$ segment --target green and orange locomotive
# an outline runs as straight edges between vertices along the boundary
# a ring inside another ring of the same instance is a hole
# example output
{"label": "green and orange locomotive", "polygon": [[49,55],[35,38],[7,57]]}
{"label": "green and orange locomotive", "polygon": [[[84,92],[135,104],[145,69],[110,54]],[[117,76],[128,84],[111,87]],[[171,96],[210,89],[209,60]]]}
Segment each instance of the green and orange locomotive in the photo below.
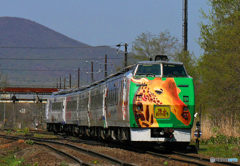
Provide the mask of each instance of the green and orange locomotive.
{"label": "green and orange locomotive", "polygon": [[49,131],[57,132],[65,132],[69,134],[74,134],[87,137],[97,137],[101,139],[120,141],[126,141],[134,143],[168,143],[173,144],[177,143],[188,144],[191,138],[191,129],[193,125],[195,101],[193,79],[187,73],[182,62],[169,62],[166,56],[156,56],[154,61],[141,61],[134,65],[132,70],[125,71],[129,68],[126,68],[122,71],[109,76],[103,80],[95,82],[87,87],[67,90],[62,90],[53,94],[48,100],[46,107],[46,117],[47,127]]}

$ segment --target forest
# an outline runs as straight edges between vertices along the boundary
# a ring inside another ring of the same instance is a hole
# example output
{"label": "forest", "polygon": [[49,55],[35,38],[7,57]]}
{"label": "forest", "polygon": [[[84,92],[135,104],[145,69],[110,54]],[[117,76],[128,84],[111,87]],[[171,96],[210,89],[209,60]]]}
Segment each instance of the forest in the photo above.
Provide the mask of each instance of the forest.
{"label": "forest", "polygon": [[[170,60],[183,62],[188,73],[194,80],[195,90],[195,111],[199,114],[201,113],[201,126],[203,133],[203,138],[209,138],[218,134],[222,134],[228,136],[239,137],[240,129],[240,117],[238,116],[240,113],[240,51],[239,47],[240,37],[240,2],[237,0],[209,0],[208,4],[211,8],[208,14],[200,10],[200,17],[205,21],[199,23],[200,31],[200,37],[197,42],[204,51],[202,55],[196,55],[190,50],[183,52],[182,45],[177,38],[172,36],[168,30],[155,35],[150,32],[145,32],[141,34],[135,39],[133,48],[130,56],[137,61],[140,60],[146,60],[158,54],[164,54],[169,56]],[[196,122],[200,118],[198,115]]]}

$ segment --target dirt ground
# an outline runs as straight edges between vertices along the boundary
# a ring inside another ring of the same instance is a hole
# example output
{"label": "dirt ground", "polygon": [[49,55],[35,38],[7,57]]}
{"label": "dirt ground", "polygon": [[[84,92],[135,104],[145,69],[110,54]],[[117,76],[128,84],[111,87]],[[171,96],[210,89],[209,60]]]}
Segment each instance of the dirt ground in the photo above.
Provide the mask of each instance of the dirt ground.
{"label": "dirt ground", "polygon": [[[21,165],[36,166],[67,166],[65,165],[74,166],[79,165],[74,161],[64,156],[58,154],[51,150],[46,147],[44,147],[35,144],[31,145],[27,144],[24,140],[20,140],[14,141],[2,138],[0,138],[0,156],[6,156],[10,154],[18,159],[24,158],[24,162],[21,163]],[[97,146],[88,145],[76,143],[78,146],[98,152],[102,152],[104,154],[132,163],[142,166],[147,166],[170,165],[175,165],[188,166],[189,164],[179,162],[171,161],[166,159],[154,157],[150,156],[150,155],[133,152],[121,149]],[[95,165],[107,165],[99,162],[95,164],[91,161],[87,162]],[[0,161],[0,165],[4,165],[4,161]]]}
{"label": "dirt ground", "polygon": [[[19,158],[24,158],[24,162],[20,164],[25,165],[34,165],[34,164],[38,166],[53,166],[60,165],[66,162],[67,164],[75,163],[74,161],[58,154],[52,151],[47,148],[37,145],[31,145],[24,143],[26,141],[22,140],[14,141],[2,138],[0,138],[0,156],[6,156],[10,154],[12,156],[21,159]],[[4,165],[4,161],[0,161],[0,165]]]}

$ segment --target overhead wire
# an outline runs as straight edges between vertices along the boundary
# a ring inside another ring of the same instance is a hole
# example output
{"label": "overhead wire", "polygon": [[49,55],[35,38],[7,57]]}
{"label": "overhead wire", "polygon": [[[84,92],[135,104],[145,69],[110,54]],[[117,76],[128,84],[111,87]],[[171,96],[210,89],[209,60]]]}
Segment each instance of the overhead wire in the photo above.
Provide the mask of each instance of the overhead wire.
{"label": "overhead wire", "polygon": [[[0,48],[9,49],[67,49],[65,48],[70,49],[74,49],[89,48],[94,48],[109,47],[119,47],[116,45],[100,45],[98,46],[65,46],[67,47],[61,46],[45,47],[33,47],[27,46],[29,47],[19,46],[20,47],[16,46],[0,46]],[[128,45],[130,45],[133,43],[128,43]],[[121,46],[123,46],[122,44]]]}
{"label": "overhead wire", "polygon": [[[99,59],[106,59],[104,58],[74,58],[62,59],[58,58],[60,59],[49,59],[45,58],[41,59],[35,58],[37,59],[33,58],[0,58],[0,60],[84,60]],[[107,58],[110,59],[124,59],[122,58]]]}
{"label": "overhead wire", "polygon": [[97,48],[106,47],[117,46],[115,45],[102,45],[98,46],[70,46],[62,47],[64,46],[58,47],[26,47],[20,46],[22,47],[8,46],[0,46],[0,48],[11,49],[64,49],[68,48],[67,49],[71,48],[72,49],[87,48]]}
{"label": "overhead wire", "polygon": [[[67,70],[53,70],[49,69],[45,70],[31,69],[33,70],[29,69],[0,69],[1,70],[5,70],[18,71],[76,71],[75,69],[69,70],[71,69]],[[86,71],[87,73],[87,70],[83,70],[81,71]]]}
{"label": "overhead wire", "polygon": [[[4,49],[74,49],[89,48],[93,48],[110,47],[116,47],[116,45],[103,45],[99,46],[87,46],[79,47],[81,46],[71,47],[16,47],[0,46],[0,50],[1,48]],[[62,58],[55,59],[51,58],[52,59],[42,58],[43,59],[37,58],[0,58],[0,60],[84,60],[97,59],[106,59],[104,58],[70,58],[66,59]],[[11,71],[48,71],[46,72],[53,71],[74,71],[74,69],[72,70],[49,70],[51,69],[44,70],[32,69],[34,70],[28,69],[0,69],[0,70]],[[107,58],[110,59],[124,59],[122,58]],[[81,71],[85,71],[87,70],[83,70]]]}

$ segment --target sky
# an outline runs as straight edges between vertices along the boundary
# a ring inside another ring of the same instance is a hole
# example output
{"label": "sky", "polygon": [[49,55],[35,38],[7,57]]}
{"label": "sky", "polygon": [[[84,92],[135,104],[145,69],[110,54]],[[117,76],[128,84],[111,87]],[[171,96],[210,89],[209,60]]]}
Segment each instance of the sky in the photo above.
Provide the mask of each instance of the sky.
{"label": "sky", "polygon": [[[132,43],[141,33],[149,31],[153,34],[158,34],[167,30],[170,32],[171,36],[176,37],[182,42],[182,26],[183,22],[182,17],[183,10],[182,9],[183,0],[33,0],[2,0],[0,3],[1,8],[0,17],[5,17],[5,16],[25,18],[38,23],[69,37],[76,40],[87,44],[93,46],[105,45],[114,46],[122,42],[124,43],[128,43],[130,48]],[[193,52],[197,57],[204,52],[196,42],[200,35],[200,30],[198,23],[205,20],[200,18],[200,14],[199,10],[202,8],[204,12],[208,12],[209,8],[207,4],[207,0],[188,0],[188,51]]]}

